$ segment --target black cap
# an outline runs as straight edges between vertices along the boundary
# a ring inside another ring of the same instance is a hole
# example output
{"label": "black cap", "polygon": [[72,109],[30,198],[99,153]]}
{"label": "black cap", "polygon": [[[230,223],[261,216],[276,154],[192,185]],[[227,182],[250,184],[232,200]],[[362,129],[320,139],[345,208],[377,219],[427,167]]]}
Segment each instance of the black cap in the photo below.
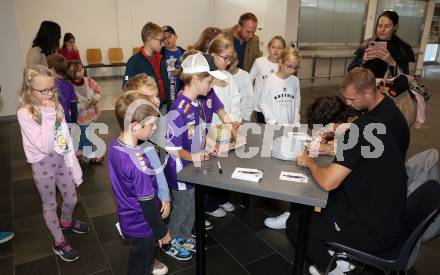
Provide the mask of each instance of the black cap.
{"label": "black cap", "polygon": [[176,35],[176,33],[174,29],[175,28],[173,28],[170,26],[163,26],[162,29],[164,32],[168,32],[173,34]]}

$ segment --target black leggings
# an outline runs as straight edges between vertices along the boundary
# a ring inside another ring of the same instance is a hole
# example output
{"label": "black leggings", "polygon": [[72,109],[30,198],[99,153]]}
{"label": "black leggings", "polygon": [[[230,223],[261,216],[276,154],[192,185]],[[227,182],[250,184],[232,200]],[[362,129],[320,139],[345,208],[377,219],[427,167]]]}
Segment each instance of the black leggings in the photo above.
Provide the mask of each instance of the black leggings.
{"label": "black leggings", "polygon": [[154,264],[156,244],[156,236],[149,236],[151,237],[135,238],[130,238],[129,252],[128,267],[128,275],[140,275],[151,274],[153,265]]}

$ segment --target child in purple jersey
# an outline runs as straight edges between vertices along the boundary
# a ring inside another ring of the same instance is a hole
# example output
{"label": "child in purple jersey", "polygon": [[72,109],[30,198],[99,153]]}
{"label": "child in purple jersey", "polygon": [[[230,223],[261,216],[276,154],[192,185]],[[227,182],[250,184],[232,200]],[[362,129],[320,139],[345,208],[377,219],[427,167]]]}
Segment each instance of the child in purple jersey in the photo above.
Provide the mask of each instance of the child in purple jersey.
{"label": "child in purple jersey", "polygon": [[225,79],[224,75],[208,62],[209,56],[205,56],[199,53],[185,57],[182,63],[182,70],[181,79],[184,84],[184,89],[178,96],[167,116],[167,133],[168,145],[166,149],[169,153],[169,157],[165,169],[165,174],[174,199],[174,207],[168,225],[171,235],[173,239],[165,252],[174,258],[180,260],[188,260],[192,257],[190,251],[195,251],[195,241],[191,236],[191,230],[193,226],[195,217],[195,201],[193,185],[182,183],[177,181],[177,173],[181,171],[183,167],[194,161],[206,160],[210,156],[202,151],[204,145],[202,141],[205,134],[205,128],[201,127],[200,112],[204,111],[198,99],[199,96],[207,96],[212,87],[213,76],[219,79]]}
{"label": "child in purple jersey", "polygon": [[130,246],[128,264],[128,274],[151,274],[155,256],[156,242],[160,248],[171,240],[170,234],[163,222],[159,206],[160,202],[157,198],[157,187],[155,171],[146,156],[141,147],[137,145],[139,140],[147,140],[156,128],[155,123],[158,112],[156,105],[150,101],[147,95],[134,91],[122,94],[118,99],[115,106],[115,112],[121,131],[120,136],[112,142],[109,152],[109,174],[118,207],[118,216],[122,234],[130,240]]}
{"label": "child in purple jersey", "polygon": [[47,57],[48,68],[52,71],[55,76],[55,83],[58,90],[58,96],[59,102],[63,108],[64,112],[65,119],[67,123],[76,123],[78,111],[77,106],[78,99],[74,88],[72,83],[68,80],[67,69],[67,62],[63,55],[57,54],[52,54]]}

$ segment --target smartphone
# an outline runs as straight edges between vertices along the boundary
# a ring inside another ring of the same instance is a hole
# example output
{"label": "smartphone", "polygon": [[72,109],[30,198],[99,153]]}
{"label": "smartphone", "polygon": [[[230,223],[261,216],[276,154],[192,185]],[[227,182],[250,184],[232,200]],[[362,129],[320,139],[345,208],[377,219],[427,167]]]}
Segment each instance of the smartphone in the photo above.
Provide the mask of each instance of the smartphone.
{"label": "smartphone", "polygon": [[369,49],[370,47],[385,48],[386,50],[387,46],[387,42],[379,41],[369,41],[368,45]]}

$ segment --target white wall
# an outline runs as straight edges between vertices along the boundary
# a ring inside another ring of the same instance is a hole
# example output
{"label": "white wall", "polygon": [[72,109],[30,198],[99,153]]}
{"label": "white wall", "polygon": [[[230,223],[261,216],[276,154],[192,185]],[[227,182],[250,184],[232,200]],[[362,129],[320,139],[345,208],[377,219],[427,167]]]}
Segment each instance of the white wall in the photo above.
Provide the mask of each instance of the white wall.
{"label": "white wall", "polygon": [[[106,50],[111,47],[118,46],[117,33],[116,8],[116,4],[115,0],[92,0],[94,1],[82,0],[69,1],[63,0],[31,0],[15,0],[16,15],[18,31],[22,50],[22,54],[25,58],[28,48],[29,50],[42,20],[51,20],[56,22],[61,25],[62,35],[66,32],[71,32],[75,35],[82,59],[85,60],[86,56],[85,52],[86,48],[101,48],[103,52],[104,63],[108,60]],[[60,42],[62,44],[62,37]]]}
{"label": "white wall", "polygon": [[0,100],[0,116],[15,115],[18,105],[18,92],[21,86],[22,70],[21,64],[23,61],[23,57],[21,53],[19,40],[17,32],[15,15],[14,0],[2,0],[0,11],[0,37],[3,37],[0,41],[0,61],[1,59],[0,68],[0,83],[1,87]]}
{"label": "white wall", "polygon": [[260,47],[266,55],[267,45],[268,41],[275,35],[279,35],[286,36],[287,0],[214,0],[214,11],[215,9],[213,25],[222,28],[230,27],[237,23],[240,15],[245,12],[252,12],[258,17],[258,28],[256,33],[260,39]]}

